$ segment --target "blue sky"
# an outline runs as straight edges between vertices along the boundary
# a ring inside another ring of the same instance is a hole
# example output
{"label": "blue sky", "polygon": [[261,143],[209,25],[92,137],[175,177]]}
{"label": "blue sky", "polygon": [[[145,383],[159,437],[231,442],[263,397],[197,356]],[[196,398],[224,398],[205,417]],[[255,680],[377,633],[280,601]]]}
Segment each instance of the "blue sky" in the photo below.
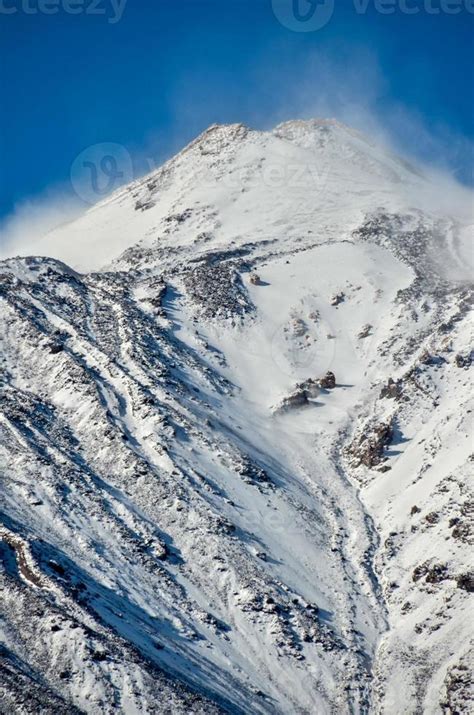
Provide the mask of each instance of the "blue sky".
{"label": "blue sky", "polygon": [[[264,129],[282,120],[323,114],[336,116],[372,133],[382,131],[396,149],[429,163],[442,164],[462,182],[472,184],[474,4],[468,0],[405,0],[406,7],[419,7],[417,14],[406,14],[398,0],[386,0],[383,4],[353,0],[334,0],[333,15],[325,25],[312,31],[295,31],[276,19],[293,12],[293,0],[276,0],[276,13],[270,0],[127,0],[119,20],[110,0],[95,0],[104,14],[92,14],[92,0],[77,0],[78,15],[66,11],[74,0],[0,0],[0,40],[3,54],[0,70],[0,218],[8,216],[30,197],[46,197],[53,192],[72,193],[70,177],[75,158],[92,144],[107,143],[122,145],[131,157],[135,176],[167,157],[211,123],[240,121]],[[298,0],[301,13],[312,9],[307,0]]]}

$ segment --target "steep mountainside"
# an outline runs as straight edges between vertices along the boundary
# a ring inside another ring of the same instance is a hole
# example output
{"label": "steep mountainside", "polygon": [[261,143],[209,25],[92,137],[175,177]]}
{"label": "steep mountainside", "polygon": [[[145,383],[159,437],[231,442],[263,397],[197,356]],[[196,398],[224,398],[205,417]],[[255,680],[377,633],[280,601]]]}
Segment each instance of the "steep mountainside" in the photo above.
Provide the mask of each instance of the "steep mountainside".
{"label": "steep mountainside", "polygon": [[0,263],[1,380],[0,443],[1,488],[0,569],[2,592],[0,713],[310,713],[467,713],[472,705],[469,647],[472,592],[472,411],[469,235],[464,218],[426,209],[433,188],[417,171],[335,121],[286,123],[265,134],[239,125],[211,128],[155,173],[123,189],[41,242],[38,251],[55,257],[11,258]]}

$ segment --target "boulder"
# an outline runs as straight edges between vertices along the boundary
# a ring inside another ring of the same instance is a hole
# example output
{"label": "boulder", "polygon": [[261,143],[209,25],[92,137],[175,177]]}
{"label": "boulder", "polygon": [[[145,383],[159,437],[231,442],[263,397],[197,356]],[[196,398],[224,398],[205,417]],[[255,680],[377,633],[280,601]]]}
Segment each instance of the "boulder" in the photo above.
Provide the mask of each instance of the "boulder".
{"label": "boulder", "polygon": [[319,387],[323,389],[334,389],[336,386],[336,378],[333,372],[328,371],[325,376],[318,380]]}
{"label": "boulder", "polygon": [[139,210],[144,211],[149,209],[155,206],[155,202],[150,199],[146,199],[148,200],[137,200],[134,207],[136,211]]}
{"label": "boulder", "polygon": [[306,391],[301,389],[297,389],[289,395],[283,399],[277,406],[275,412],[285,412],[292,409],[296,409],[308,405],[308,400]]}
{"label": "boulder", "polygon": [[455,363],[458,368],[462,368],[469,367],[471,364],[471,356],[469,355],[463,356],[465,355],[457,354],[455,357]]}
{"label": "boulder", "polygon": [[402,385],[401,381],[395,381],[391,378],[389,378],[387,384],[382,387],[380,394],[380,398],[398,399],[402,393]]}
{"label": "boulder", "polygon": [[472,540],[472,535],[473,527],[471,521],[464,521],[458,520],[454,525],[452,533],[452,537],[469,544]]}
{"label": "boulder", "polygon": [[446,564],[430,564],[428,561],[416,566],[412,574],[412,579],[415,583],[424,577],[427,583],[436,584],[441,582],[449,578],[448,571]]}
{"label": "boulder", "polygon": [[51,344],[49,347],[50,353],[54,355],[59,353],[63,351],[63,349],[64,349],[62,344]]}
{"label": "boulder", "polygon": [[296,390],[305,392],[306,394],[307,398],[313,398],[317,397],[320,393],[320,388],[319,381],[312,378],[309,378],[303,382],[296,385]]}
{"label": "boulder", "polygon": [[391,423],[380,423],[374,426],[370,431],[363,433],[360,438],[353,441],[348,450],[348,451],[354,458],[353,463],[355,467],[363,465],[369,468],[375,467],[385,460],[384,452],[387,446],[392,442],[393,436],[393,428]]}
{"label": "boulder", "polygon": [[474,573],[466,573],[457,577],[456,581],[457,587],[466,591],[470,593],[474,592]]}
{"label": "boulder", "polygon": [[345,298],[345,294],[343,292],[339,292],[341,293],[334,294],[331,298],[330,302],[332,306],[337,306],[343,302],[344,302]]}
{"label": "boulder", "polygon": [[318,379],[310,378],[296,385],[293,391],[279,403],[275,409],[276,413],[302,407],[308,404],[309,399],[317,397],[320,393],[321,389],[332,389],[336,387],[336,379],[334,373],[328,371],[324,377]]}
{"label": "boulder", "polygon": [[369,336],[371,332],[373,326],[369,324],[365,324],[359,333],[357,337],[359,338],[357,339],[363,339]]}

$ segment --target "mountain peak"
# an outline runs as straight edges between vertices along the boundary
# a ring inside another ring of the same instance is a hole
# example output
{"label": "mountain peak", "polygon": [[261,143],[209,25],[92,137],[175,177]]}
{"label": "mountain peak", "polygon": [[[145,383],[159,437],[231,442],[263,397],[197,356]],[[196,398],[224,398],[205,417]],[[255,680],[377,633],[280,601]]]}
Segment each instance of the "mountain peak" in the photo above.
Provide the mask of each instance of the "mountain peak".
{"label": "mountain peak", "polygon": [[2,701],[7,712],[23,712],[25,693],[34,686],[36,712],[153,712],[255,715],[390,712],[413,712],[413,692],[416,712],[470,711],[464,680],[468,662],[470,599],[474,584],[471,565],[468,476],[472,472],[469,369],[472,363],[468,285],[449,276],[448,265],[459,275],[461,235],[455,221],[427,214],[416,203],[416,178],[382,149],[367,144],[331,120],[285,122],[272,132],[255,132],[240,124],[214,126],[154,173],[120,190],[73,223],[51,233],[41,251],[67,261],[74,270],[52,258],[8,259],[0,270],[0,449],[1,479],[0,576],[4,628]]}
{"label": "mountain peak", "polygon": [[245,125],[241,123],[218,124],[217,123],[210,126],[205,130],[185,148],[185,150],[197,147],[212,147],[215,152],[232,142],[244,139],[251,130]]}
{"label": "mountain peak", "polygon": [[316,240],[333,240],[334,236],[348,235],[363,213],[386,204],[397,210],[411,205],[418,178],[401,162],[381,148],[371,144],[336,120],[315,119],[284,122],[270,132],[254,131],[242,123],[212,125],[174,157],[147,176],[119,190],[76,221],[52,231],[38,245],[38,252],[53,255],[81,270],[99,269],[114,262],[121,253],[134,247],[177,250],[177,243],[189,244],[202,235],[208,236],[208,248],[244,244],[250,241],[281,240],[295,241],[297,237],[314,234],[322,215],[326,215],[329,226]]}
{"label": "mountain peak", "polygon": [[344,128],[348,127],[334,118],[321,118],[313,117],[315,118],[289,120],[282,122],[275,127],[273,131],[275,132],[279,132],[283,130],[294,130],[299,129],[307,131],[316,131],[322,129],[334,127]]}

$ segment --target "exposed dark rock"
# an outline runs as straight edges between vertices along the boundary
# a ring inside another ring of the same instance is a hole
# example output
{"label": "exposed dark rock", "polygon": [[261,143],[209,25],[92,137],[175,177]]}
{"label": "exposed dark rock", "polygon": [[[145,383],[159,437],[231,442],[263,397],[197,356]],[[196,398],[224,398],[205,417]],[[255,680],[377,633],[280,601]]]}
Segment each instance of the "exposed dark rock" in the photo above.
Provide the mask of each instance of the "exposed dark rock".
{"label": "exposed dark rock", "polygon": [[427,366],[439,366],[443,365],[446,361],[442,356],[430,353],[428,350],[424,350],[419,358],[419,364]]}
{"label": "exposed dark rock", "polygon": [[353,466],[358,466],[363,465],[370,468],[378,466],[384,459],[384,454],[385,450],[391,443],[393,439],[393,428],[391,423],[380,423],[368,431],[363,432],[362,436],[352,442],[347,451],[353,458]]}
{"label": "exposed dark rock", "polygon": [[210,318],[222,318],[242,316],[252,311],[253,307],[236,266],[233,261],[227,261],[217,262],[215,258],[210,258],[187,272],[184,277],[185,286],[190,296],[199,306],[203,317]]}
{"label": "exposed dark rock", "polygon": [[332,306],[337,306],[343,302],[344,302],[345,298],[345,293],[344,295],[343,291],[332,296],[331,300],[330,302]]}
{"label": "exposed dark rock", "polygon": [[437,584],[449,578],[447,564],[436,564],[430,565],[429,561],[419,565],[413,570],[412,579],[415,583],[425,576],[425,582],[432,584]]}
{"label": "exposed dark rock", "polygon": [[107,658],[107,654],[106,652],[97,650],[92,653],[92,659],[97,662],[101,662],[106,660]]}
{"label": "exposed dark rock", "polygon": [[473,526],[472,522],[468,521],[462,521],[458,519],[456,523],[452,532],[452,537],[461,541],[468,543],[471,539],[473,532]]}
{"label": "exposed dark rock", "polygon": [[458,588],[462,589],[470,593],[474,592],[474,573],[466,573],[458,576],[456,580]]}
{"label": "exposed dark rock", "polygon": [[472,711],[473,700],[472,687],[472,670],[469,666],[459,663],[449,669],[445,678],[444,684],[445,688],[445,696],[440,704],[443,715],[462,715]]}
{"label": "exposed dark rock", "polygon": [[465,355],[457,354],[455,357],[455,363],[458,368],[465,368],[470,366],[472,361],[471,355]]}
{"label": "exposed dark rock", "polygon": [[295,409],[306,406],[308,403],[308,399],[306,391],[301,389],[298,389],[286,397],[282,399],[280,403],[275,407],[275,412],[285,412],[292,409]]}
{"label": "exposed dark rock", "polygon": [[293,336],[299,338],[303,337],[308,331],[307,325],[303,319],[299,318],[294,318],[291,322],[290,329]]}
{"label": "exposed dark rock", "polygon": [[191,217],[192,213],[192,209],[188,208],[182,212],[175,214],[170,215],[165,218],[165,223],[172,223],[181,224]]}
{"label": "exposed dark rock", "polygon": [[236,470],[248,483],[267,484],[271,482],[269,475],[266,471],[251,460],[248,456],[243,456],[241,463],[237,466]]}
{"label": "exposed dark rock", "polygon": [[161,561],[165,561],[171,554],[171,553],[166,543],[160,539],[154,538],[150,544],[151,552],[157,559]]}
{"label": "exposed dark rock", "polygon": [[150,199],[146,200],[138,200],[135,204],[135,210],[139,210],[143,211],[147,210],[151,208],[155,205],[154,201]]}
{"label": "exposed dark rock", "polygon": [[66,572],[65,568],[60,564],[57,563],[53,561],[49,561],[48,565],[49,565],[51,569],[61,576],[64,576]]}
{"label": "exposed dark rock", "polygon": [[334,389],[336,386],[336,378],[333,372],[328,371],[325,376],[318,380],[319,386],[323,389]]}
{"label": "exposed dark rock", "polygon": [[307,398],[314,398],[318,396],[320,392],[320,381],[310,378],[302,382],[297,384],[295,389],[306,393]]}
{"label": "exposed dark rock", "polygon": [[358,339],[363,339],[367,337],[371,334],[372,329],[372,325],[368,324],[367,324],[362,327],[361,331],[357,334]]}
{"label": "exposed dark rock", "polygon": [[380,398],[399,399],[402,393],[402,381],[395,381],[391,378],[389,378],[387,384],[381,388]]}
{"label": "exposed dark rock", "polygon": [[406,302],[414,298],[418,299],[422,297],[426,300],[427,295],[443,295],[451,289],[442,273],[440,255],[431,249],[436,245],[441,246],[445,244],[444,237],[445,226],[442,221],[434,221],[430,224],[424,220],[416,213],[389,213],[381,208],[366,217],[366,221],[352,233],[354,238],[389,247],[398,258],[412,267],[416,274],[416,278],[409,287],[398,292],[397,299],[401,302]]}

